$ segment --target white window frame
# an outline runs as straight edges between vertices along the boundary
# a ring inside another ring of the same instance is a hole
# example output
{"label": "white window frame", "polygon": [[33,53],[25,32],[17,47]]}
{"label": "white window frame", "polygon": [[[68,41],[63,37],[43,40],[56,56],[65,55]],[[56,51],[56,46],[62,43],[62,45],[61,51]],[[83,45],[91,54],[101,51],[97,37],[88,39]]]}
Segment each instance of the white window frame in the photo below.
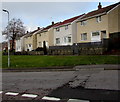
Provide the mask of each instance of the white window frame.
{"label": "white window frame", "polygon": [[96,22],[98,22],[98,23],[102,21],[101,16],[97,16],[96,18]]}
{"label": "white window frame", "polygon": [[69,29],[68,28],[68,25],[65,25],[65,30]]}
{"label": "white window frame", "polygon": [[65,43],[67,43],[67,36],[63,37],[64,44]]}
{"label": "white window frame", "polygon": [[87,24],[87,20],[83,20],[85,21],[81,21],[81,26],[85,26]]}
{"label": "white window frame", "polygon": [[56,44],[60,44],[60,38],[56,38]]}
{"label": "white window frame", "polygon": [[[101,33],[100,31],[93,31],[95,32],[91,32],[91,41],[93,42],[97,42],[101,41],[101,35],[100,37]],[[93,37],[93,33],[95,33],[98,32],[100,34],[98,35],[94,35]]]}
{"label": "white window frame", "polygon": [[[71,43],[72,41],[72,37],[70,35],[68,38],[68,43]],[[70,39],[69,40],[69,38],[70,38]]]}
{"label": "white window frame", "polygon": [[[87,33],[82,33],[81,36],[81,41],[86,41],[87,40]],[[86,36],[86,37],[82,37],[85,36]]]}

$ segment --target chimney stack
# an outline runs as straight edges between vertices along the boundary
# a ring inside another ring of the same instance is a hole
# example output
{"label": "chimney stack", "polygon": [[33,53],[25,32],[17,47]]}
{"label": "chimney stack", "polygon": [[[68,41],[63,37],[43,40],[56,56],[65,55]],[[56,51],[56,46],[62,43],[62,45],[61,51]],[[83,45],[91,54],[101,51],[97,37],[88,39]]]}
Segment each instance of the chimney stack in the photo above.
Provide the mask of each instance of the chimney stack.
{"label": "chimney stack", "polygon": [[40,27],[38,27],[38,30],[40,30]]}
{"label": "chimney stack", "polygon": [[102,7],[101,3],[99,1],[98,9],[101,9]]}
{"label": "chimney stack", "polygon": [[54,22],[52,22],[52,25],[54,25]]}

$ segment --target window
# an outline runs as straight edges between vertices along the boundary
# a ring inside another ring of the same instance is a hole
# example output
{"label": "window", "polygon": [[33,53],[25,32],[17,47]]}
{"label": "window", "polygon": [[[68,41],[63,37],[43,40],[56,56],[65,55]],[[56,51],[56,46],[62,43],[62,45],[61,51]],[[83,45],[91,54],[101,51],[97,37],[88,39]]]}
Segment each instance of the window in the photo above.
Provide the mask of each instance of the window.
{"label": "window", "polygon": [[29,47],[31,47],[31,44],[29,44]]}
{"label": "window", "polygon": [[87,33],[83,33],[82,35],[81,33],[81,40],[87,40]]}
{"label": "window", "polygon": [[99,32],[92,32],[92,36],[99,36],[100,35]]}
{"label": "window", "polygon": [[64,37],[64,43],[67,43],[67,37]]}
{"label": "window", "polygon": [[41,36],[41,34],[38,35]]}
{"label": "window", "polygon": [[56,38],[56,44],[60,44],[60,38]]}
{"label": "window", "polygon": [[97,42],[101,41],[100,32],[98,31],[94,32],[92,32],[91,39],[92,42]]}
{"label": "window", "polygon": [[68,25],[66,25],[65,28],[66,31],[68,29]]}
{"label": "window", "polygon": [[101,16],[97,16],[99,17],[96,17],[96,21],[99,22],[101,22]]}
{"label": "window", "polygon": [[60,28],[56,28],[56,32],[59,32],[60,30]]}
{"label": "window", "polygon": [[87,23],[87,21],[81,21],[81,25],[86,25]]}
{"label": "window", "polygon": [[68,37],[68,43],[71,43],[71,37]]}

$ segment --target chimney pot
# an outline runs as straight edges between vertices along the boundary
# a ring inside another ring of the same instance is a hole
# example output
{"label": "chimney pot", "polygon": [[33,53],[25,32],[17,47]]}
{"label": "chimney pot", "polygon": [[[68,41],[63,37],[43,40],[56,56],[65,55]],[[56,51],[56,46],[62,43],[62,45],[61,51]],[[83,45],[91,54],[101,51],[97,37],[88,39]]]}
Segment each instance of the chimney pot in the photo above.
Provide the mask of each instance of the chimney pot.
{"label": "chimney pot", "polygon": [[40,27],[38,27],[38,30],[40,30]]}
{"label": "chimney pot", "polygon": [[52,25],[54,25],[54,22],[52,22]]}

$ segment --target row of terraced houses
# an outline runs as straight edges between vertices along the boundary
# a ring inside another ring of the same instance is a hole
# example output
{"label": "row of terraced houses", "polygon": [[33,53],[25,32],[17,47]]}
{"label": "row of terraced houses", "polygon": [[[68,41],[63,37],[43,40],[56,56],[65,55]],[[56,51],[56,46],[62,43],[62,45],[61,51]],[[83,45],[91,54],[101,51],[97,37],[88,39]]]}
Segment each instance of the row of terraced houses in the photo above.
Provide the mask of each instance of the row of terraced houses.
{"label": "row of terraced houses", "polygon": [[15,47],[16,52],[27,51],[31,51],[43,46],[45,42],[46,47],[49,49],[50,46],[66,46],[75,44],[80,43],[97,42],[101,42],[102,40],[102,39],[106,38],[106,39],[110,37],[110,34],[119,33],[120,33],[120,2],[118,3],[104,7],[103,8],[100,2],[97,9],[97,10],[92,11],[85,14],[82,14],[78,16],[65,20],[61,22],[57,22],[57,23],[52,22],[52,24],[44,28],[41,28],[39,27],[35,30],[31,32],[28,32],[23,36],[18,39],[16,39],[16,49]]}

